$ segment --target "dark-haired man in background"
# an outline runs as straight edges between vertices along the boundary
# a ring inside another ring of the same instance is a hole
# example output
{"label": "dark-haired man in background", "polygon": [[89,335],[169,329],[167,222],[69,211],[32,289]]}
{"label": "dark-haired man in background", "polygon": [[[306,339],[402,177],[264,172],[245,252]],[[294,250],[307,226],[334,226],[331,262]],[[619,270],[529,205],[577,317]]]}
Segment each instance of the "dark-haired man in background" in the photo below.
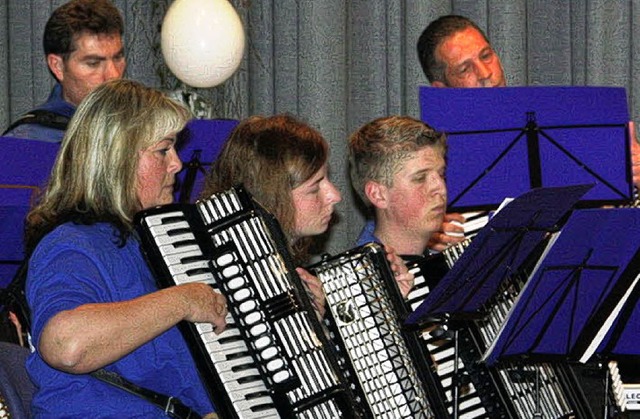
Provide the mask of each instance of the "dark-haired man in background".
{"label": "dark-haired man in background", "polygon": [[[425,75],[433,87],[506,87],[505,76],[500,58],[493,48],[484,32],[471,20],[463,16],[455,15],[444,15],[433,21],[424,29],[417,42],[417,51],[419,60]],[[431,249],[441,251],[449,245],[460,241],[464,230],[461,224],[468,220],[460,214],[451,213],[445,216],[442,230],[433,234],[430,244]],[[640,144],[636,141],[631,141],[631,150],[633,182],[637,188],[640,184]],[[634,124],[630,123],[631,138],[636,138]]]}
{"label": "dark-haired man in background", "polygon": [[118,9],[108,0],[72,0],[55,9],[46,24],[43,39],[43,45],[47,66],[57,82],[46,102],[21,117],[10,125],[3,135],[54,142],[60,142],[65,132],[68,120],[72,117],[78,104],[94,89],[107,80],[122,78],[126,65],[122,39],[124,30],[123,18]]}
{"label": "dark-haired man in background", "polygon": [[492,47],[483,31],[472,21],[465,17],[454,15],[449,15],[441,17],[430,23],[420,36],[417,45],[418,55],[423,71],[433,87],[502,87],[506,85],[502,64],[499,57]]}

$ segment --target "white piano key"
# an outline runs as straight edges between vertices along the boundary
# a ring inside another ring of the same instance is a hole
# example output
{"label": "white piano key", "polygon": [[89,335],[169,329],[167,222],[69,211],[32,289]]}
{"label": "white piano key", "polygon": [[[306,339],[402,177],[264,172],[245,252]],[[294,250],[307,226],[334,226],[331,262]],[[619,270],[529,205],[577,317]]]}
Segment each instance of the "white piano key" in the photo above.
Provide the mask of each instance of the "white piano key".
{"label": "white piano key", "polygon": [[193,251],[195,255],[202,255],[201,248],[196,244],[184,244],[187,242],[173,242],[175,243],[166,244],[158,247],[159,253],[165,257],[170,255]]}
{"label": "white piano key", "polygon": [[259,375],[259,371],[255,365],[255,362],[251,356],[245,356],[216,362],[216,370],[220,372],[221,376],[224,373],[229,373],[235,377],[239,377],[253,375]]}
{"label": "white piano key", "polygon": [[189,271],[194,270],[207,270],[208,266],[208,261],[196,261],[191,263],[172,265],[166,265],[172,275],[176,275],[183,274]]}
{"label": "white piano key", "polygon": [[270,397],[266,397],[262,398],[256,399],[249,401],[238,401],[233,404],[238,411],[238,416],[242,419],[273,419],[280,418],[280,415],[278,415],[277,411],[271,409],[269,410],[263,410],[255,411],[251,409],[257,405],[262,404],[273,403]]}
{"label": "white piano key", "polygon": [[[164,255],[164,260],[166,264],[170,266],[183,264],[183,261],[189,258],[193,258],[202,257],[202,253],[198,247],[194,249],[186,250],[180,252],[176,252],[169,254]],[[205,263],[209,263],[206,260]]]}
{"label": "white piano key", "polygon": [[155,238],[156,245],[159,246],[183,242],[190,242],[196,239],[191,232],[187,232],[179,234],[172,236],[163,235]]}
{"label": "white piano key", "polygon": [[181,211],[171,211],[173,212],[168,212],[160,214],[151,215],[147,216],[144,220],[148,227],[156,226],[164,224],[167,219],[184,217],[184,213]]}
{"label": "white piano key", "polygon": [[150,231],[154,237],[161,236],[165,236],[170,235],[169,233],[179,230],[189,230],[190,228],[189,223],[185,220],[181,221],[173,222],[170,224],[161,224],[148,227]]}
{"label": "white piano key", "polygon": [[195,282],[200,282],[212,285],[216,285],[216,282],[213,276],[210,272],[202,272],[195,274],[189,274],[185,273],[176,275],[173,278],[176,285]]}

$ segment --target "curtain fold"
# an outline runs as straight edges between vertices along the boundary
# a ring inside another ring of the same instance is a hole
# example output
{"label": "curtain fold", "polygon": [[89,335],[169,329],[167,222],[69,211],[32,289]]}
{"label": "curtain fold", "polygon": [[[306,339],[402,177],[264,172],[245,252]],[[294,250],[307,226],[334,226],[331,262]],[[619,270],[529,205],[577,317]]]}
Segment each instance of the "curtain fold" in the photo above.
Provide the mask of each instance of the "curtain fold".
{"label": "curtain fold", "polygon": [[[640,18],[640,0],[483,0],[322,0],[232,0],[245,24],[247,39],[245,58],[238,72],[220,87],[195,91],[211,103],[217,117],[240,119],[253,114],[267,115],[286,112],[299,117],[320,130],[331,144],[331,176],[342,192],[344,200],[338,207],[340,222],[333,227],[326,250],[336,252],[350,248],[364,221],[364,215],[350,189],[346,156],[346,137],[364,123],[381,115],[403,114],[419,117],[418,86],[427,83],[418,63],[415,43],[427,23],[443,14],[456,13],[468,16],[485,30],[502,59],[509,85],[592,85],[621,86],[627,89],[631,115],[638,120],[637,104],[640,99],[640,83],[635,82],[640,69],[640,31],[634,23]],[[53,83],[42,55],[42,34],[48,15],[65,0],[5,0],[0,6],[0,121],[4,128],[19,115],[45,100]],[[128,61],[127,76],[149,85],[171,90],[182,86],[164,66],[159,48],[159,33],[162,19],[171,0],[113,0],[123,13],[126,24],[125,44]]]}

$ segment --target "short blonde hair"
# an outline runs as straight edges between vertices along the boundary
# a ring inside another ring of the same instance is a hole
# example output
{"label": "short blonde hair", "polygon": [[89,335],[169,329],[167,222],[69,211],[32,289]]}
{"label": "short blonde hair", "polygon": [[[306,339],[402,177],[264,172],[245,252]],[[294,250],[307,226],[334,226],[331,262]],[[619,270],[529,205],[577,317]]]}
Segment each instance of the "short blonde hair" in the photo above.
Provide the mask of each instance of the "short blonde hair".
{"label": "short blonde hair", "polygon": [[424,122],[405,116],[391,116],[376,119],[366,124],[351,135],[348,141],[349,151],[350,176],[352,185],[359,196],[367,206],[372,205],[365,193],[365,186],[368,181],[374,181],[389,187],[393,187],[393,176],[402,169],[402,165],[410,158],[411,154],[426,147],[430,147],[440,152],[444,158],[446,154],[446,138],[444,134],[436,131]]}

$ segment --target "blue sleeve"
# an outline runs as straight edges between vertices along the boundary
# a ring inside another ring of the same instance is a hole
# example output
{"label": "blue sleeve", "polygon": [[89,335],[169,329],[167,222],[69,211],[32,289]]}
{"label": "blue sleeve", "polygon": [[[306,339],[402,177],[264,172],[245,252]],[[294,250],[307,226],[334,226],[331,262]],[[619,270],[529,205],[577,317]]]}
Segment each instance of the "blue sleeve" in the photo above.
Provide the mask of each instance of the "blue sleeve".
{"label": "blue sleeve", "polygon": [[84,304],[109,301],[112,299],[107,296],[109,289],[109,284],[92,258],[81,250],[63,247],[51,248],[39,248],[30,260],[26,289],[27,300],[31,309],[32,323],[32,335],[36,343],[42,330],[47,321],[61,311],[73,309]]}

